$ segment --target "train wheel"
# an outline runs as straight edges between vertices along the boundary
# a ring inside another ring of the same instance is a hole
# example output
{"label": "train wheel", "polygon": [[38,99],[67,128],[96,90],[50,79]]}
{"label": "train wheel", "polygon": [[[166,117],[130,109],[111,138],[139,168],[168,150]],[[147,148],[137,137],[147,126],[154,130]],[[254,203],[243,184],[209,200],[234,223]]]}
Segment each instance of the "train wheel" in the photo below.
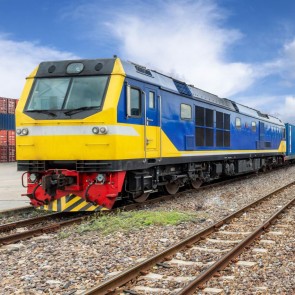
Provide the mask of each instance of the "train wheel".
{"label": "train wheel", "polygon": [[150,194],[151,193],[145,193],[141,194],[135,197],[134,195],[133,200],[138,203],[140,203],[145,202],[148,198]]}
{"label": "train wheel", "polygon": [[173,195],[177,193],[179,189],[179,184],[174,182],[170,182],[172,183],[167,183],[164,187],[165,194],[166,193],[170,195]]}
{"label": "train wheel", "polygon": [[194,189],[195,189],[199,188],[202,184],[203,182],[200,180],[191,180],[190,182],[190,186]]}

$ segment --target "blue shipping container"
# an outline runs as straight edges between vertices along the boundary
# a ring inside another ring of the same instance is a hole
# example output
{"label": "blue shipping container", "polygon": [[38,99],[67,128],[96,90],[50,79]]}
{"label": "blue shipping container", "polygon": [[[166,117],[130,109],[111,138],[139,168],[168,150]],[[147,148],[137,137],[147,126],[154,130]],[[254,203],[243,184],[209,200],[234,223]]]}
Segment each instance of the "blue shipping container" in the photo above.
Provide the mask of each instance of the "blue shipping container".
{"label": "blue shipping container", "polygon": [[287,123],[286,125],[285,123],[286,129],[286,155],[289,156],[294,156],[295,158],[295,125],[294,125]]}
{"label": "blue shipping container", "polygon": [[15,130],[15,115],[13,114],[4,114],[0,113],[0,130]]}

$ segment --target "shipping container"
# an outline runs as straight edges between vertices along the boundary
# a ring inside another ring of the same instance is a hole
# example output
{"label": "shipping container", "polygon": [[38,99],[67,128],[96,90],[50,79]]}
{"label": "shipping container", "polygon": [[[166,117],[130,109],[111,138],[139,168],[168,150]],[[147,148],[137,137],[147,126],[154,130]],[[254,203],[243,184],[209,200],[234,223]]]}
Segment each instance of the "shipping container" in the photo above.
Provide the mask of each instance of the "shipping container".
{"label": "shipping container", "polygon": [[287,123],[286,125],[285,123],[286,129],[286,159],[291,160],[291,159],[295,159],[295,125],[294,125]]}
{"label": "shipping container", "polygon": [[5,98],[0,97],[0,114],[6,114],[8,109],[7,108],[7,99]]}
{"label": "shipping container", "polygon": [[0,130],[15,130],[15,109],[18,101],[19,100],[0,97]]}
{"label": "shipping container", "polygon": [[8,145],[8,162],[15,162],[16,160],[16,149],[15,145]]}
{"label": "shipping container", "polygon": [[0,130],[0,162],[12,162],[16,161],[16,157],[15,138],[15,131],[5,130]]}
{"label": "shipping container", "polygon": [[7,146],[8,144],[8,131],[6,130],[0,130],[0,146]]}
{"label": "shipping container", "polygon": [[0,146],[0,162],[8,162],[9,158],[8,157],[8,147],[7,145],[5,146]]}
{"label": "shipping container", "polygon": [[13,114],[15,113],[15,109],[17,105],[18,101],[17,99],[8,98],[0,97],[0,113],[3,114]]}
{"label": "shipping container", "polygon": [[15,114],[16,102],[16,100],[14,99],[7,99],[7,113],[11,114]]}
{"label": "shipping container", "polygon": [[0,162],[12,162],[16,160],[16,154],[15,156],[16,151],[15,144],[16,143],[15,136],[15,110],[18,100],[0,97]]}
{"label": "shipping container", "polygon": [[15,115],[13,114],[4,114],[0,113],[0,130],[15,130]]}
{"label": "shipping container", "polygon": [[15,147],[16,142],[16,138],[15,131],[13,130],[8,130],[7,133],[7,137],[8,145],[12,146],[13,144]]}

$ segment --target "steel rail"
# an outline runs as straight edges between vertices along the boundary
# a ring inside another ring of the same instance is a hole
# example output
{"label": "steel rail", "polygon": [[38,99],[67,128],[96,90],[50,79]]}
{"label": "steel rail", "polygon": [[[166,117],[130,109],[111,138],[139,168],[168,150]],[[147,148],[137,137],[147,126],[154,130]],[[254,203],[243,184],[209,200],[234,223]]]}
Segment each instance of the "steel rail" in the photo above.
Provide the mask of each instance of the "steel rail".
{"label": "steel rail", "polygon": [[19,233],[14,234],[8,236],[0,237],[0,245],[2,244],[6,245],[7,244],[13,243],[36,236],[47,233],[50,233],[58,230],[63,227],[70,225],[74,223],[82,222],[83,218],[86,218],[84,217],[76,217],[78,218],[71,219],[69,220],[56,223],[43,227]]}
{"label": "steel rail", "polygon": [[218,272],[222,270],[231,263],[233,259],[235,259],[238,255],[242,253],[246,247],[253,243],[259,236],[265,232],[265,231],[278,216],[288,207],[292,205],[295,201],[295,196],[293,199],[280,209],[275,212],[270,218],[261,225],[256,228],[251,234],[244,239],[238,244],[230,251],[224,255],[217,261],[188,284],[187,286],[177,293],[177,295],[185,295],[194,294],[197,288],[200,287],[216,274]]}
{"label": "steel rail", "polygon": [[249,208],[250,208],[272,196],[294,185],[295,185],[295,180],[287,185],[275,190],[259,199],[247,205],[228,216],[218,221],[214,224],[192,235],[176,244],[161,252],[143,261],[115,276],[98,285],[95,286],[90,289],[85,291],[82,295],[97,295],[108,294],[113,293],[115,289],[122,286],[128,282],[143,274],[153,266],[158,263],[169,259],[170,256],[173,255],[185,247],[189,247],[193,244],[197,242],[210,234],[223,225],[242,213]]}
{"label": "steel rail", "polygon": [[5,215],[8,215],[16,213],[31,211],[35,208],[31,206],[23,206],[25,207],[21,207],[12,209],[0,210],[0,214],[3,215],[1,214]]}
{"label": "steel rail", "polygon": [[56,218],[62,215],[63,212],[57,212],[59,213],[48,214],[41,216],[31,218],[14,222],[0,225],[0,232],[10,231],[11,230],[22,227],[26,227],[26,226],[35,224],[49,219],[50,218]]}

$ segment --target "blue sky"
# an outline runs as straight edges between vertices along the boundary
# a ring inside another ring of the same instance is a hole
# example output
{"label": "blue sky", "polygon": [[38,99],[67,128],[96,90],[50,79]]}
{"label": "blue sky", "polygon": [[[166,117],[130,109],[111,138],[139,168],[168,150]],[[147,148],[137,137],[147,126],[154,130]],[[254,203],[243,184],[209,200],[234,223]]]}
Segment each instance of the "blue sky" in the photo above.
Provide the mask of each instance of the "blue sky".
{"label": "blue sky", "polygon": [[0,0],[0,96],[9,97],[19,97],[27,75],[42,61],[81,58],[90,58],[111,57],[115,54],[124,59],[133,61],[185,81],[207,91],[275,115],[286,121],[295,123],[295,0],[184,0],[180,1],[162,0],[149,1],[65,0]]}

